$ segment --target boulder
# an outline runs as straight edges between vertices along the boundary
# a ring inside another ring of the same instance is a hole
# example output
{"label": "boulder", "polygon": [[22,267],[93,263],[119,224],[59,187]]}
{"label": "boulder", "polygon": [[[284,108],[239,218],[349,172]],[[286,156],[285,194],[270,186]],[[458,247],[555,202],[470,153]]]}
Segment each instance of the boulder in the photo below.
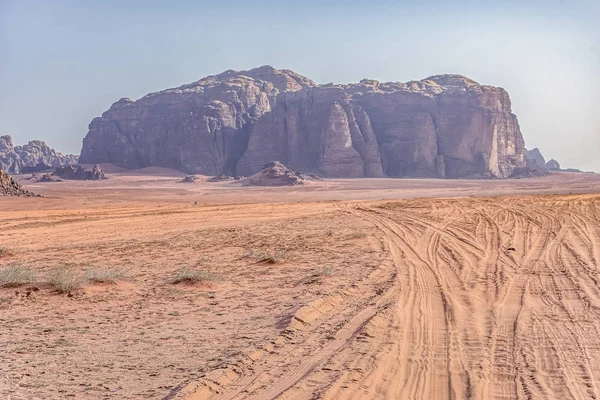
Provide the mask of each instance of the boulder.
{"label": "boulder", "polygon": [[136,101],[124,98],[113,104],[110,109],[91,122],[83,144],[80,163],[113,163],[131,169],[152,166],[168,167],[195,174],[211,175],[248,176],[259,172],[269,160],[279,160],[292,169],[328,177],[435,177],[450,178],[473,177],[509,177],[514,169],[526,165],[524,142],[516,116],[512,114],[510,98],[502,88],[482,85],[461,75],[438,75],[412,82],[380,82],[364,78],[360,83],[319,85],[292,71],[265,66],[245,71],[228,71],[179,87],[149,94]]}

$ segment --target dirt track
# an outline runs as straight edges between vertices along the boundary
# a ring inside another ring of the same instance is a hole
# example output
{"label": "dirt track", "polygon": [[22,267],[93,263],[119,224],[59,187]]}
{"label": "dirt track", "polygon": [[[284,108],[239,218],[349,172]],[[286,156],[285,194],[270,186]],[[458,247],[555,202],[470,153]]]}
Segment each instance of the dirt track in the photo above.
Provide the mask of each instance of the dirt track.
{"label": "dirt track", "polygon": [[[401,203],[339,205],[345,212],[373,224],[383,233],[385,252],[389,254],[389,262],[360,285],[362,290],[346,293],[338,302],[312,305],[320,317],[300,331],[294,329],[283,334],[280,348],[253,361],[244,360],[220,372],[216,379],[209,377],[182,390],[174,398],[325,399],[442,399],[446,398],[513,399],[569,399],[598,398],[600,370],[600,297],[598,261],[600,256],[600,197],[596,196],[543,197],[469,200],[438,200]],[[334,334],[327,328],[336,326]]]}

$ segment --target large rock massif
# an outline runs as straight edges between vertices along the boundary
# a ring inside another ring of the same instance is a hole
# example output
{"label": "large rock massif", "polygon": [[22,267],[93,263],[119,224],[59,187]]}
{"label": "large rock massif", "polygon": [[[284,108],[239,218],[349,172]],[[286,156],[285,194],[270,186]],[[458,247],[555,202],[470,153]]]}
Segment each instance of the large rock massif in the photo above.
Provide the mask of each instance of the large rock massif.
{"label": "large rock massif", "polygon": [[500,88],[482,85],[460,75],[441,75],[406,83],[383,83],[366,79],[354,84],[320,85],[294,72],[265,66],[247,71],[229,71],[180,87],[150,94],[136,101],[123,97],[100,117],[94,119],[84,140],[80,163],[112,163],[132,169],[150,166],[168,167],[206,175],[251,175],[261,170],[268,161],[279,160],[290,168],[329,177],[508,177],[515,167],[525,167],[526,159],[523,138],[507,92]]}
{"label": "large rock massif", "polygon": [[78,156],[74,155],[64,155],[49,147],[45,142],[37,140],[29,141],[28,144],[20,146],[14,146],[11,136],[0,136],[0,169],[7,173],[13,174],[28,173],[69,165],[77,163]]}

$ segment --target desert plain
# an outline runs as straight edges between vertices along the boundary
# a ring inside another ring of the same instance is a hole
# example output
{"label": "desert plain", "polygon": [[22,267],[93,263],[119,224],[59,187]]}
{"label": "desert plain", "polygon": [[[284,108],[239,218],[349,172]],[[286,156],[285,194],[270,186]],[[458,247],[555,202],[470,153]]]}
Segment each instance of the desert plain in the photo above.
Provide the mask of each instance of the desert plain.
{"label": "desert plain", "polygon": [[[0,197],[0,269],[19,267],[35,273],[28,283],[0,288],[0,398],[15,399],[579,399],[600,398],[600,175],[558,172],[546,177],[512,180],[329,179],[296,187],[250,188],[235,182],[180,183],[183,173],[157,168],[129,171],[104,166],[111,179],[95,182],[29,183],[26,176],[17,176],[25,188],[45,196],[34,198]],[[61,269],[72,274],[73,288],[61,291],[51,284],[52,274]],[[105,281],[85,277],[111,270],[115,275]],[[185,273],[201,277],[192,283],[176,279]]]}

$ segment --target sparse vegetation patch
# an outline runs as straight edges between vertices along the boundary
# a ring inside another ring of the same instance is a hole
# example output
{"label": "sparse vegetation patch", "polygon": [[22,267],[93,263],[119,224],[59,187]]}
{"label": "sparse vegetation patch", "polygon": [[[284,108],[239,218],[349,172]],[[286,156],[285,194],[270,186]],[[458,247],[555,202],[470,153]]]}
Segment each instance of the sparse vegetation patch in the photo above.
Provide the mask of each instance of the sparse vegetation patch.
{"label": "sparse vegetation patch", "polygon": [[112,267],[112,268],[93,267],[89,267],[86,271],[83,279],[85,282],[98,283],[106,283],[113,284],[119,281],[126,280],[126,275],[125,271],[119,268]]}
{"label": "sparse vegetation patch", "polygon": [[334,272],[332,267],[325,267],[317,271],[315,275],[320,276],[333,276]]}
{"label": "sparse vegetation patch", "polygon": [[221,276],[200,269],[182,268],[177,271],[168,279],[168,283],[173,284],[190,284],[205,283],[209,283],[221,280]]}
{"label": "sparse vegetation patch", "polygon": [[69,293],[79,289],[85,284],[85,280],[74,271],[71,267],[67,265],[56,267],[56,268],[49,272],[48,279],[48,283],[60,293]]}
{"label": "sparse vegetation patch", "polygon": [[0,287],[16,287],[24,285],[31,283],[35,281],[35,276],[34,272],[30,269],[17,264],[13,264],[15,265],[10,265],[0,270]]}
{"label": "sparse vegetation patch", "polygon": [[252,250],[247,252],[244,256],[250,258],[257,260],[258,263],[266,263],[271,264],[288,261],[291,257],[290,253],[286,251],[256,251]]}

